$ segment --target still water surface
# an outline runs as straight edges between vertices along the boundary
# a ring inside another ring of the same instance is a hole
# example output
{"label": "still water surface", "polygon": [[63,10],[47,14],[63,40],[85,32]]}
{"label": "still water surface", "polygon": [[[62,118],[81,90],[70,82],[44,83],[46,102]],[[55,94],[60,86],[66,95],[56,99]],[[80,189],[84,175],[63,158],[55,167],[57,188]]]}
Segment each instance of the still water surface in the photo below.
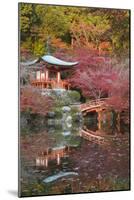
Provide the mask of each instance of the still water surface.
{"label": "still water surface", "polygon": [[[47,125],[40,124],[37,129],[35,124],[31,126],[30,124],[21,130],[20,146],[21,170],[20,182],[21,184],[21,196],[28,196],[60,194],[103,191],[120,190],[129,190],[129,139],[128,128],[125,124],[121,124],[120,131],[118,131],[118,125],[116,120],[111,117],[109,122],[108,114],[104,112],[104,116],[100,126],[98,123],[96,114],[91,114],[86,117],[83,124],[75,123],[64,124],[56,122],[48,121]],[[88,132],[103,138],[104,140],[92,137],[88,133]],[[113,116],[111,112],[109,116]]]}

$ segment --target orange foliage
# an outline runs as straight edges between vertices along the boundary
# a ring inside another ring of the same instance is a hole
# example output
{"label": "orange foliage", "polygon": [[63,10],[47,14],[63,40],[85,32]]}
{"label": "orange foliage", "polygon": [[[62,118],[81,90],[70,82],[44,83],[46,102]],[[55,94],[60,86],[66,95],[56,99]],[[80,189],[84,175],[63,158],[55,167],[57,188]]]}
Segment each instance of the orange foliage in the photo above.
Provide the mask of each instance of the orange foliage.
{"label": "orange foliage", "polygon": [[51,41],[51,45],[56,48],[67,49],[68,48],[67,44],[63,42],[60,38],[53,38]]}
{"label": "orange foliage", "polygon": [[110,42],[102,42],[99,46],[100,49],[107,49],[111,48],[111,46]]}

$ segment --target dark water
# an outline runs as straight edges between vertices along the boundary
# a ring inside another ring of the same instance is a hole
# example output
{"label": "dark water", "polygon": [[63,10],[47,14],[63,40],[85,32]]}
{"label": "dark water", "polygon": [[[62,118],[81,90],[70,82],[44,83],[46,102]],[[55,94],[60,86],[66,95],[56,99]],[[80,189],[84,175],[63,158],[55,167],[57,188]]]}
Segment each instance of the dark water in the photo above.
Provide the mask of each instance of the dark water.
{"label": "dark water", "polygon": [[129,130],[129,125],[124,122],[121,117],[121,115],[119,119],[118,116],[118,114],[113,111],[109,112],[110,111],[104,111],[101,113],[101,117],[98,121],[98,114],[96,112],[92,112],[90,113],[85,117],[84,124],[86,128],[95,132],[98,131],[100,131],[101,135],[103,134],[108,135],[114,135],[119,133],[124,134],[128,134]]}
{"label": "dark water", "polygon": [[[89,192],[104,191],[127,190],[129,189],[129,139],[128,126],[123,123],[123,122],[119,124],[116,116],[114,120],[113,113],[103,113],[103,117],[101,119],[101,123],[99,124],[97,113],[90,113],[84,120],[83,124],[77,123],[62,123],[58,121],[49,120],[47,123],[43,121],[39,124],[38,120],[34,119],[36,123],[31,124],[31,123],[25,125],[21,127],[20,148],[20,157],[21,167],[20,174],[21,196],[29,196],[44,195],[59,194],[74,193]],[[104,138],[102,141],[97,138],[91,137],[88,132]],[[82,133],[83,130],[87,132]]]}

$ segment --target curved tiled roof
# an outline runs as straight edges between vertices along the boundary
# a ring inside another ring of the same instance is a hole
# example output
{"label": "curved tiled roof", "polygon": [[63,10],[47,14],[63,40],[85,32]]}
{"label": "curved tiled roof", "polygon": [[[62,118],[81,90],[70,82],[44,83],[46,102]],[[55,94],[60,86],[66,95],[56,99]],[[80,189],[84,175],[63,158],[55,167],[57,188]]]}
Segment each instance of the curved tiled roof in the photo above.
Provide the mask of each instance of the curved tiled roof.
{"label": "curved tiled roof", "polygon": [[59,59],[53,56],[49,55],[46,55],[42,57],[43,60],[48,63],[53,65],[64,66],[73,66],[78,64],[78,62],[67,62]]}
{"label": "curved tiled roof", "polygon": [[62,66],[68,67],[77,65],[79,63],[77,62],[69,62],[62,60],[50,55],[44,55],[44,56],[38,59],[32,60],[34,61],[21,62],[20,64],[24,66],[28,66],[33,65],[37,63],[39,63],[37,62],[41,60],[45,61],[45,62],[53,65]]}

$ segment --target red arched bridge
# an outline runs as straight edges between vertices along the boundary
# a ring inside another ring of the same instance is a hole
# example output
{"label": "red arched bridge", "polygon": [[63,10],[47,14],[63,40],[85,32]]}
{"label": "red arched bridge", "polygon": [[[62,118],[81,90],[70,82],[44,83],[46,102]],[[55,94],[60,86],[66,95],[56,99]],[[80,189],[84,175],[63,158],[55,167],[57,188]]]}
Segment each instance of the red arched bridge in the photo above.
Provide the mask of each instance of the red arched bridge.
{"label": "red arched bridge", "polygon": [[106,100],[109,98],[100,98],[102,99],[92,100],[91,101],[81,104],[79,108],[80,108],[80,110],[83,114],[84,115],[85,115],[90,112],[94,111],[97,112],[101,110],[106,109],[107,105],[107,104]]}
{"label": "red arched bridge", "polygon": [[[108,98],[100,98],[102,99],[92,100],[90,101],[80,105],[79,108],[83,115],[83,116],[91,112],[97,112],[98,116],[97,118],[98,120],[98,130],[101,130],[101,126],[102,116],[103,118],[102,113],[102,111],[108,109],[109,109],[109,107],[107,103]],[[81,130],[81,134],[80,135],[84,138],[90,141],[92,141],[99,144],[104,144],[106,141],[102,135],[97,135],[96,132],[89,130],[86,128],[85,128]]]}

